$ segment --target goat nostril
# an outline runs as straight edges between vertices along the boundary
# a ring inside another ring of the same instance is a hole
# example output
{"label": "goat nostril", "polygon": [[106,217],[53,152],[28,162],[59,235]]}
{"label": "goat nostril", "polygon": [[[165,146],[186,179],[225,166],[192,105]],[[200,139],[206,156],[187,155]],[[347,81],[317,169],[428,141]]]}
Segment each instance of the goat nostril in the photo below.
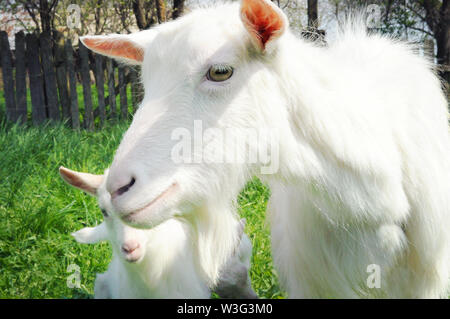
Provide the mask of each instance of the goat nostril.
{"label": "goat nostril", "polygon": [[116,191],[114,195],[118,195],[117,196],[121,195],[126,192],[133,186],[135,182],[135,178],[133,177],[130,182],[126,185],[121,187]]}

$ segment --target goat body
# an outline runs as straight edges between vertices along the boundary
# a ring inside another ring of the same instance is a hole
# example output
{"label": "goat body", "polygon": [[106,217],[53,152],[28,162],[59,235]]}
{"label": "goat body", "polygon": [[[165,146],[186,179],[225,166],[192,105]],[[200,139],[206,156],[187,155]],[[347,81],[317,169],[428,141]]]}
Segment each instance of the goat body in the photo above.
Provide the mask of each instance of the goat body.
{"label": "goat body", "polygon": [[[136,183],[125,195],[115,198],[114,205],[122,220],[139,227],[151,227],[178,214],[202,214],[201,205],[206,201],[210,203],[208,227],[202,228],[207,232],[216,232],[221,239],[217,242],[226,252],[234,244],[235,236],[221,231],[220,220],[228,211],[226,203],[234,201],[248,178],[258,175],[268,182],[272,193],[269,204],[273,257],[282,285],[291,297],[332,297],[351,298],[364,297],[423,298],[447,296],[450,274],[450,151],[447,102],[440,83],[428,61],[414,52],[411,46],[385,36],[367,34],[363,17],[354,15],[328,46],[320,46],[296,37],[289,31],[287,16],[269,0],[241,0],[240,6],[234,3],[195,10],[181,18],[135,34],[85,37],[81,39],[92,50],[130,63],[141,64],[145,96],[114,157],[106,187],[113,193],[135,177]],[[230,140],[211,134],[200,161],[201,148],[185,151],[175,138],[182,136],[190,142],[199,120],[207,130],[248,127],[260,131],[269,130],[279,137],[274,143],[250,139],[238,144],[245,137],[238,133]],[[263,159],[237,161],[232,164],[214,161],[211,154],[237,153],[241,160],[248,149],[258,150],[258,154],[268,149],[274,150],[271,171],[263,171],[267,163]],[[205,260],[216,253],[206,243],[203,250]],[[175,161],[174,155],[183,150],[182,160],[192,155],[193,160]],[[140,208],[155,200],[156,204],[145,210]],[[209,267],[213,278],[219,267]],[[380,284],[368,284],[374,276]],[[168,194],[160,201],[160,193]]]}

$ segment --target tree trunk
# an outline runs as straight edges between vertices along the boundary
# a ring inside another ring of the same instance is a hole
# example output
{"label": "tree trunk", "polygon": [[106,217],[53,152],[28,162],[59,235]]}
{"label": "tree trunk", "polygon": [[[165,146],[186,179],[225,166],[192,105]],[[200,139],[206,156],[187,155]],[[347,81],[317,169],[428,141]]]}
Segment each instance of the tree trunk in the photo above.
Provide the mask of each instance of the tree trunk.
{"label": "tree trunk", "polygon": [[311,29],[318,29],[318,1],[316,0],[308,0],[308,6],[307,10],[308,14],[308,27]]}
{"label": "tree trunk", "polygon": [[98,0],[96,4],[96,6],[94,10],[95,22],[95,34],[100,34],[101,30],[101,16],[102,14],[101,9],[103,4],[103,0]]}
{"label": "tree trunk", "polygon": [[135,14],[137,24],[139,29],[143,30],[147,28],[147,21],[145,13],[144,5],[144,1],[142,0],[134,0],[132,5],[134,14]]}
{"label": "tree trunk", "polygon": [[[318,30],[319,25],[318,16],[318,0],[308,0],[307,4],[308,4],[307,10],[308,16],[308,28],[301,33],[305,38],[324,44],[325,42],[325,30]],[[336,4],[336,17],[338,14],[338,4]]]}
{"label": "tree trunk", "polygon": [[39,0],[39,7],[41,23],[42,32],[50,32],[51,28],[51,19],[50,14],[49,5],[47,0]]}
{"label": "tree trunk", "polygon": [[174,0],[173,7],[172,19],[175,19],[182,15],[184,8],[184,4],[185,0]]}
{"label": "tree trunk", "polygon": [[444,0],[440,10],[440,23],[437,29],[436,35],[437,51],[437,62],[442,66],[441,77],[446,80],[449,85],[450,83],[450,1]]}
{"label": "tree trunk", "polygon": [[448,83],[450,83],[450,11],[450,4],[449,0],[443,0],[439,7],[439,1],[423,1],[423,7],[425,11],[425,20],[429,28],[432,32],[436,41],[437,49],[437,63],[441,66],[439,74]]}
{"label": "tree trunk", "polygon": [[156,0],[155,6],[156,5],[158,21],[159,23],[163,23],[166,22],[166,10],[165,1],[163,0]]}

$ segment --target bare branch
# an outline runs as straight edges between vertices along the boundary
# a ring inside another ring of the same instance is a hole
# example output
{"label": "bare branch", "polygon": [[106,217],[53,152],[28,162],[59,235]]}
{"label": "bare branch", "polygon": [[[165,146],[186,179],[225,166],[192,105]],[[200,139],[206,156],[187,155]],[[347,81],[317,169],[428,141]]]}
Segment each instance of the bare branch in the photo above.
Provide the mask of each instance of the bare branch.
{"label": "bare branch", "polygon": [[425,33],[426,34],[432,36],[430,37],[434,37],[434,34],[429,31],[422,28],[420,28],[413,26],[408,26],[408,28],[421,32]]}

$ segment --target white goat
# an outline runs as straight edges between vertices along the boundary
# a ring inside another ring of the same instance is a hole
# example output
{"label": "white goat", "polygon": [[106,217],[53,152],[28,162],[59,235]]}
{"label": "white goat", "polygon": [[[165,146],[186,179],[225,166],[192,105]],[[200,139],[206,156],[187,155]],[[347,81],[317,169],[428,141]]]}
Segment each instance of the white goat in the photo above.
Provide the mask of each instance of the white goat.
{"label": "white goat", "polygon": [[[112,205],[125,222],[142,227],[151,227],[172,217],[177,206],[177,214],[202,215],[205,202],[216,224],[227,212],[226,205],[234,199],[249,177],[258,175],[268,180],[272,193],[269,205],[273,255],[282,283],[291,297],[446,297],[450,274],[450,150],[447,103],[440,82],[425,59],[418,56],[405,44],[377,35],[367,36],[364,24],[355,17],[328,47],[320,47],[296,37],[289,31],[287,17],[269,0],[242,0],[240,4],[227,4],[196,10],[177,20],[160,25],[150,30],[128,35],[88,36],[81,39],[92,50],[128,63],[141,64],[145,96],[115,155],[105,187],[113,196]],[[260,142],[237,134],[233,140],[209,133],[207,142],[190,152],[179,147],[179,138],[192,137],[197,142],[196,124],[200,121],[204,130],[251,127],[258,131],[270,129],[279,136],[278,143]],[[260,175],[266,161],[237,161],[233,164],[215,161],[211,154],[230,154],[237,148],[241,156],[249,149],[257,150],[276,149],[272,161],[278,160],[278,169],[271,175]],[[218,227],[213,227],[221,237],[224,251],[234,244],[233,237],[229,237]],[[173,155],[181,151],[183,158],[194,160],[175,161]],[[374,276],[379,279],[379,284],[367,284]]]}
{"label": "white goat", "polygon": [[[60,172],[64,180],[76,187],[97,197],[100,208],[104,216],[104,221],[96,227],[86,227],[72,234],[79,243],[92,244],[102,241],[109,241],[112,246],[113,256],[106,272],[102,274],[98,274],[95,282],[94,293],[95,298],[210,298],[210,291],[208,286],[211,280],[205,280],[202,268],[196,254],[197,245],[194,225],[184,219],[175,217],[164,222],[152,229],[137,229],[126,225],[115,215],[110,203],[110,195],[105,188],[105,177],[75,172],[61,167]],[[221,276],[214,289],[222,298],[257,298],[251,287],[249,273],[252,248],[250,240],[244,232],[245,221],[241,220],[238,226],[238,233],[239,243],[227,262],[221,269]]]}

